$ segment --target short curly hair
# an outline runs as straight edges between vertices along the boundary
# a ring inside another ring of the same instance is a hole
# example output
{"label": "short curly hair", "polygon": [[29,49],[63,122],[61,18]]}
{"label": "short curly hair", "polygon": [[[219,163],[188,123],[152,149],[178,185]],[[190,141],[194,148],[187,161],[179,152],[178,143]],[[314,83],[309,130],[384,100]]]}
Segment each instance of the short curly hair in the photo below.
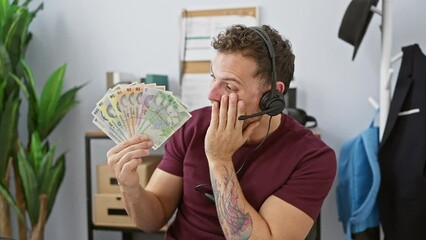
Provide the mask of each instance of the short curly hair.
{"label": "short curly hair", "polygon": [[[211,44],[213,48],[223,53],[239,53],[256,61],[258,69],[254,77],[261,76],[262,81],[260,84],[261,89],[265,89],[266,87],[270,86],[272,69],[271,60],[266,44],[256,31],[244,25],[239,24],[228,27],[225,31],[218,34],[218,36],[214,38]],[[292,51],[290,41],[281,36],[278,31],[267,25],[263,25],[261,28],[267,33],[274,47],[276,55],[275,59],[276,65],[276,73],[277,81],[282,81],[285,86],[284,95],[288,90],[290,82],[293,78],[294,70],[294,63],[295,57]]]}

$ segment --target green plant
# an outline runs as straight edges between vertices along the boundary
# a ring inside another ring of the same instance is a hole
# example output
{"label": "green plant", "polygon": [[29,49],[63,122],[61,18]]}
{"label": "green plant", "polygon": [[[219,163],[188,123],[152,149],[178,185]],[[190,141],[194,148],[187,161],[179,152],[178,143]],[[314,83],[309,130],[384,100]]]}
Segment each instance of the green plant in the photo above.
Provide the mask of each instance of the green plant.
{"label": "green plant", "polygon": [[47,138],[67,113],[77,104],[76,95],[83,85],[71,89],[62,94],[63,83],[66,70],[66,65],[61,66],[51,75],[42,90],[39,98],[36,91],[32,72],[25,62],[21,61],[25,82],[20,82],[18,78],[14,77],[16,81],[21,87],[28,101],[28,131],[31,138],[27,146],[20,144],[18,156],[18,163],[19,175],[22,183],[27,211],[31,224],[31,240],[44,239],[44,226],[49,216],[55,202],[56,196],[65,174],[65,154],[63,154],[55,160],[55,147],[50,147]]}
{"label": "green plant", "polygon": [[22,215],[24,211],[23,197],[17,172],[15,166],[13,169],[15,170],[16,202],[12,197],[9,190],[9,176],[12,163],[16,165],[14,159],[16,159],[17,137],[17,128],[19,117],[20,100],[19,95],[20,90],[17,83],[13,80],[13,76],[21,78],[19,62],[24,57],[28,44],[31,39],[31,35],[28,30],[29,25],[38,12],[43,6],[41,3],[35,11],[29,11],[27,6],[30,0],[21,5],[16,0],[9,4],[9,0],[0,0],[0,103],[0,132],[1,132],[0,145],[0,233],[5,236],[10,236],[11,232],[9,206],[14,207],[20,217],[19,227],[21,236],[25,226]]}
{"label": "green plant", "polygon": [[[31,227],[31,240],[40,240],[44,238],[44,226],[53,208],[56,196],[65,174],[65,153],[55,159],[55,148],[49,145],[48,137],[68,112],[77,104],[76,95],[83,85],[71,89],[62,94],[66,65],[60,67],[54,71],[46,82],[40,95],[37,94],[35,81],[31,70],[24,59],[26,49],[31,39],[31,35],[28,31],[29,26],[38,11],[43,8],[41,3],[35,11],[30,12],[27,7],[31,0],[25,1],[21,6],[17,0],[11,3],[7,0],[0,0],[0,135],[0,222],[9,224],[0,224],[0,234],[10,237],[10,218],[8,210],[8,205],[17,211],[20,221],[20,228],[19,239],[24,240],[28,234],[24,218],[28,216]],[[19,118],[20,98],[20,92],[28,103],[27,122],[29,140],[27,144],[22,143],[19,139],[17,128]],[[12,164],[15,175],[16,194],[14,199],[9,188],[9,172]]]}
{"label": "green plant", "polygon": [[32,227],[31,239],[43,239],[44,227],[46,221],[49,216],[54,204],[56,196],[65,174],[65,153],[55,160],[55,148],[50,148],[47,142],[43,144],[37,131],[31,137],[31,145],[29,151],[23,146],[20,147],[18,154],[18,158],[19,174],[21,178],[24,191],[25,200],[28,214]]}

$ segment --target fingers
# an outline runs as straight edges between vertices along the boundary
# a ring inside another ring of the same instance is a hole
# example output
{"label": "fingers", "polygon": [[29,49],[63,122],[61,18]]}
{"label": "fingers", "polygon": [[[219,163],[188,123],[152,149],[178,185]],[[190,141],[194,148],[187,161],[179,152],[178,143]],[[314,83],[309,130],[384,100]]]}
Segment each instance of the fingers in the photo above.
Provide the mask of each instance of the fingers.
{"label": "fingers", "polygon": [[212,109],[210,126],[207,130],[205,140],[205,152],[209,159],[216,159],[220,156],[223,156],[219,159],[227,159],[246,141],[243,137],[243,127],[244,121],[240,121],[237,119],[238,115],[243,115],[245,108],[243,101],[239,101],[236,93],[230,93],[232,94],[222,96],[220,102],[216,101],[213,102]]}
{"label": "fingers", "polygon": [[142,159],[132,159],[132,160],[128,162],[122,167],[122,171],[118,172],[116,175],[117,179],[121,189],[127,189],[127,191],[133,189],[139,185],[140,178],[137,172],[137,167],[142,163]]}
{"label": "fingers", "polygon": [[149,155],[149,149],[138,149],[131,151],[127,152],[112,166],[116,174],[117,174],[125,170],[130,171],[132,166],[135,170],[137,167],[141,162],[141,158],[142,158]]}
{"label": "fingers", "polygon": [[[245,115],[245,105],[243,101],[238,101],[237,106],[237,117],[244,115]],[[243,128],[244,120],[237,120],[236,124],[236,128],[242,129]]]}
{"label": "fingers", "polygon": [[221,98],[219,114],[219,128],[222,129],[226,128],[227,121],[228,109],[228,100],[229,96],[227,95],[223,95]]}
{"label": "fingers", "polygon": [[147,141],[150,139],[145,135],[137,135],[139,136],[135,136],[127,140],[122,142],[109,150],[107,154],[107,157],[111,155],[116,154],[120,152],[124,149],[132,145],[139,143],[140,142]]}
{"label": "fingers", "polygon": [[213,129],[217,129],[219,124],[219,103],[215,101],[214,101],[212,105],[211,120],[210,125]]}
{"label": "fingers", "polygon": [[237,107],[238,99],[236,94],[235,93],[231,93],[228,97],[228,95],[223,95],[221,99],[219,112],[218,123],[218,128],[225,129],[231,129],[235,127],[236,126],[237,112]]}
{"label": "fingers", "polygon": [[233,128],[236,126],[237,110],[237,103],[238,101],[237,96],[235,93],[231,93],[229,96],[229,102],[228,106],[227,119],[228,125],[227,123],[227,128]]}
{"label": "fingers", "polygon": [[133,187],[138,186],[139,181],[139,177],[136,171],[137,167],[141,164],[142,158],[150,154],[149,148],[153,146],[153,142],[147,136],[143,136],[139,135],[125,141],[110,149],[107,154],[108,164],[113,171],[115,175],[120,186]]}
{"label": "fingers", "polygon": [[108,164],[113,168],[122,158],[124,161],[128,161],[133,158],[140,158],[149,154],[149,148],[152,147],[153,143],[148,137],[143,135],[144,136],[136,136],[126,141],[125,141],[110,149],[107,154]]}

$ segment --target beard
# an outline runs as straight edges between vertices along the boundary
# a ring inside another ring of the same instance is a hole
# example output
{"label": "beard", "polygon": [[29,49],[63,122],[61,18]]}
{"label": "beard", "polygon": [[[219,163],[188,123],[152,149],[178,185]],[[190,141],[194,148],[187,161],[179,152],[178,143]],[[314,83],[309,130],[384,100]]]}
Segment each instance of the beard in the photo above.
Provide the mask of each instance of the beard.
{"label": "beard", "polygon": [[260,121],[263,116],[263,115],[255,117],[254,117],[244,120],[242,121],[244,121],[243,124],[243,130],[245,130],[247,126],[254,122],[259,121]]}

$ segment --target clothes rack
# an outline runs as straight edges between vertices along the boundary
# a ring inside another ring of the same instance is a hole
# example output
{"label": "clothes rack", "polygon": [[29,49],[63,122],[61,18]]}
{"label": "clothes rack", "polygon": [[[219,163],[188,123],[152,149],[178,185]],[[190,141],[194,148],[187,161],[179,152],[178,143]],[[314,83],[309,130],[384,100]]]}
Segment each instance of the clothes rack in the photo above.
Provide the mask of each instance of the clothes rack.
{"label": "clothes rack", "polygon": [[392,57],[391,58],[392,38],[392,14],[393,6],[392,0],[382,0],[382,9],[381,11],[374,7],[370,10],[381,16],[382,21],[381,28],[381,52],[380,75],[380,97],[379,104],[380,108],[379,123],[379,138],[381,142],[385,128],[390,106],[391,98],[391,81],[393,74],[393,70],[390,65],[402,58],[402,52],[399,53]]}

